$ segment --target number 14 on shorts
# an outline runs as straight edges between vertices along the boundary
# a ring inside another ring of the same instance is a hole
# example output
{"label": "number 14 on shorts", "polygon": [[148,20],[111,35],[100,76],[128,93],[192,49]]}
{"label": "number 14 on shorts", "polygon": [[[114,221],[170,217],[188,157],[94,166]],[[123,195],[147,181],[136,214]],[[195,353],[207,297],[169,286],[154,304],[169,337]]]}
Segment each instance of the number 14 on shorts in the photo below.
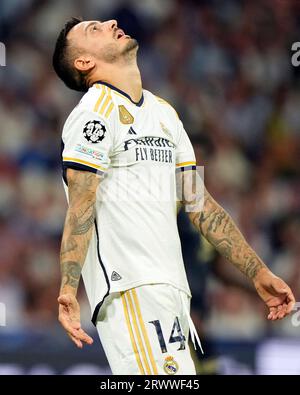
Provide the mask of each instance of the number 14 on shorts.
{"label": "number 14 on shorts", "polygon": [[[179,321],[178,317],[175,317],[175,318],[171,332],[168,343],[174,343],[179,342],[180,346],[179,345],[178,351],[180,350],[184,350],[185,348],[185,343],[186,339],[182,331]],[[155,328],[159,343],[162,353],[164,353],[168,352],[164,336],[162,330],[161,325],[159,320],[155,320],[153,321],[149,321],[149,323],[153,324]]]}

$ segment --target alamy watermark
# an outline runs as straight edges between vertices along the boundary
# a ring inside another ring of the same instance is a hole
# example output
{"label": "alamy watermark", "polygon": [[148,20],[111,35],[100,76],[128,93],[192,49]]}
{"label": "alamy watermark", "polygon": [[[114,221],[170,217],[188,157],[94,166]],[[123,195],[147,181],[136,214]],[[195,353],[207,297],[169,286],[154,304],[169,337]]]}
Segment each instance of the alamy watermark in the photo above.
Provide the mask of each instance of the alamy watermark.
{"label": "alamy watermark", "polygon": [[4,303],[0,303],[0,326],[6,326],[6,307]]}
{"label": "alamy watermark", "polygon": [[293,308],[293,310],[296,310],[296,312],[292,314],[291,319],[292,325],[295,327],[299,327],[300,325],[300,302],[296,302]]}
{"label": "alamy watermark", "polygon": [[291,50],[294,52],[291,58],[291,62],[294,67],[298,67],[300,64],[300,42],[294,42],[291,47]]}
{"label": "alamy watermark", "polygon": [[105,175],[99,173],[99,177],[111,177],[109,185],[105,182],[101,183],[97,191],[98,201],[114,204],[123,202],[147,202],[147,205],[168,203],[173,205],[177,202],[185,202],[184,208],[186,212],[202,212],[204,201],[204,166],[193,166],[195,171],[191,172],[183,170],[189,170],[189,167],[184,168],[178,167],[175,178],[174,173],[174,168],[170,166],[160,171],[154,166],[142,174],[133,171],[128,173],[125,161],[112,178],[109,169]]}
{"label": "alamy watermark", "polygon": [[0,67],[2,66],[6,66],[6,48],[4,43],[0,42]]}

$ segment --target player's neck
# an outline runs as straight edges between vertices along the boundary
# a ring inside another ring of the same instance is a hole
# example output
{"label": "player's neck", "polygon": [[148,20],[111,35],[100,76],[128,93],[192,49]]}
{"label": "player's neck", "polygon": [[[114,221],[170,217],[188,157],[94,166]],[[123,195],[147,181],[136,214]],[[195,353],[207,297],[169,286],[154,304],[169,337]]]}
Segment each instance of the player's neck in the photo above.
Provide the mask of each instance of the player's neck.
{"label": "player's neck", "polygon": [[98,80],[108,83],[113,86],[117,88],[125,93],[130,96],[131,99],[135,102],[139,102],[142,96],[142,84],[141,75],[139,69],[137,65],[128,65],[127,67],[123,67],[120,71],[120,68],[111,68],[109,76],[100,78]]}
{"label": "player's neck", "polygon": [[129,95],[131,99],[135,102],[139,102],[142,96],[142,84],[141,75],[139,70],[137,66],[135,67],[134,65],[123,68],[116,73],[115,74],[113,79],[110,83],[117,88]]}

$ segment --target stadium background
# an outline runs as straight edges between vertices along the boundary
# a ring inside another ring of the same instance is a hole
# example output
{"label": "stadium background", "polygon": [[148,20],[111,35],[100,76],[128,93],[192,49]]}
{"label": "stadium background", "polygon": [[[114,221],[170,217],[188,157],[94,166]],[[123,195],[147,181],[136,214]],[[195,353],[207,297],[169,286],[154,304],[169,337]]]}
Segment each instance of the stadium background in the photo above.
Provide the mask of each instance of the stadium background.
{"label": "stadium background", "polygon": [[[120,26],[140,42],[139,62],[145,87],[163,97],[175,106],[194,144],[199,165],[204,165],[207,188],[237,221],[248,240],[275,273],[283,277],[293,289],[296,299],[300,301],[300,198],[300,118],[299,69],[291,64],[291,44],[300,39],[300,0],[214,0],[208,1],[174,0],[82,0],[0,0],[0,41],[6,45],[6,67],[0,67],[0,300],[6,307],[6,326],[0,326],[0,374],[75,373],[110,373],[105,358],[89,320],[89,309],[82,289],[80,293],[83,322],[96,341],[94,346],[81,351],[75,349],[57,322],[57,298],[59,283],[58,252],[66,205],[60,174],[60,136],[63,122],[80,97],[63,86],[51,69],[51,56],[56,36],[69,16],[82,16],[86,19],[117,19]],[[266,319],[266,310],[247,281],[224,261],[193,230],[182,212],[179,223],[186,265],[193,294],[193,317],[204,343],[206,354],[198,365],[198,373],[219,374],[244,373],[300,373],[300,329],[297,314],[281,322],[269,323]]]}

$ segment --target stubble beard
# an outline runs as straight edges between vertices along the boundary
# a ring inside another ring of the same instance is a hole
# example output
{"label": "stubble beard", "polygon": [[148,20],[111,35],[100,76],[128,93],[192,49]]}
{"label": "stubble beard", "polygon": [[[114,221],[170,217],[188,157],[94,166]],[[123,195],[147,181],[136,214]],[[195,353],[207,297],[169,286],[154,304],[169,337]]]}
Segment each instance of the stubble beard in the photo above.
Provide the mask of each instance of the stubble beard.
{"label": "stubble beard", "polygon": [[129,63],[136,62],[137,57],[137,53],[139,46],[137,40],[135,39],[130,38],[124,49],[121,54],[121,55],[126,63],[128,64]]}
{"label": "stubble beard", "polygon": [[125,47],[123,51],[121,52],[125,55],[130,53],[133,52],[136,54],[137,51],[139,46],[137,40],[135,39],[130,38],[129,40],[128,38],[128,42]]}
{"label": "stubble beard", "polygon": [[127,62],[136,58],[137,51],[139,46],[137,40],[135,39],[130,38],[125,46],[121,52],[120,51],[118,44],[114,43],[107,45],[103,50],[99,57],[107,63],[112,64],[117,62],[122,59],[126,61]]}

